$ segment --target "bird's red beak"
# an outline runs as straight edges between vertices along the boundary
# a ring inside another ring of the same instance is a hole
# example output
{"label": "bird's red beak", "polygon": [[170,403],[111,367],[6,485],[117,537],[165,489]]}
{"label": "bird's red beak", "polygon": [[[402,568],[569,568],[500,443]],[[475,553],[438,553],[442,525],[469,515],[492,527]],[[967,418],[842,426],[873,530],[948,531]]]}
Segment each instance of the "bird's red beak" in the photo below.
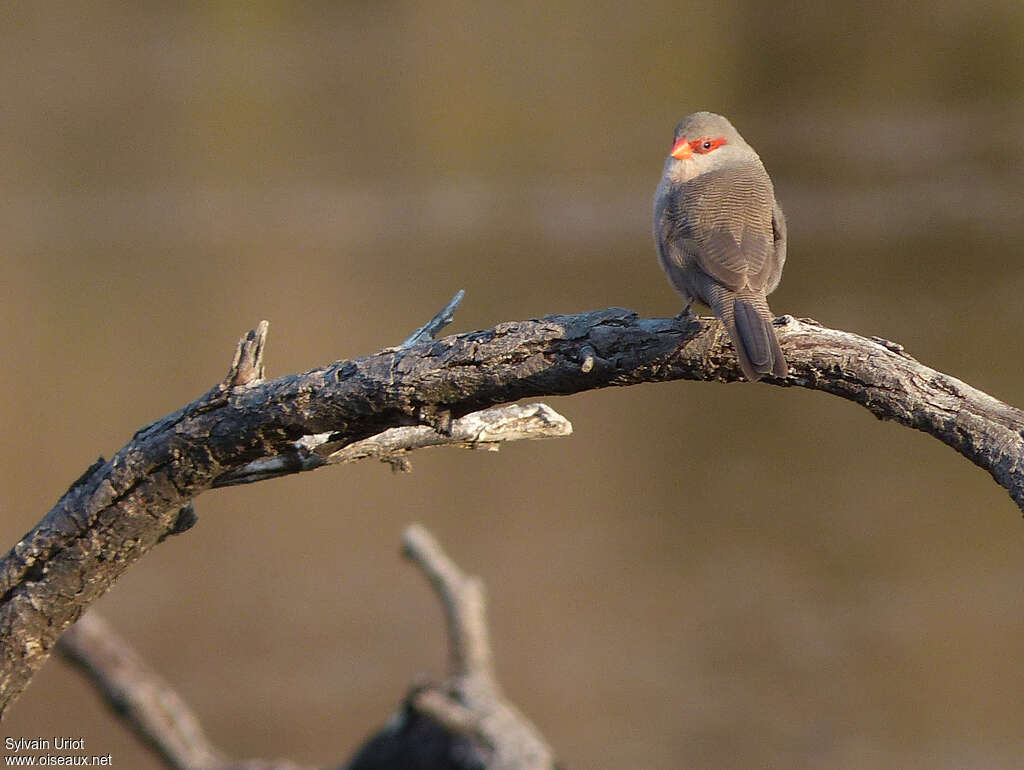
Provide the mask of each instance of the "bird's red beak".
{"label": "bird's red beak", "polygon": [[688,159],[692,156],[692,150],[689,143],[685,137],[681,137],[674,144],[670,153],[671,157],[681,160]]}

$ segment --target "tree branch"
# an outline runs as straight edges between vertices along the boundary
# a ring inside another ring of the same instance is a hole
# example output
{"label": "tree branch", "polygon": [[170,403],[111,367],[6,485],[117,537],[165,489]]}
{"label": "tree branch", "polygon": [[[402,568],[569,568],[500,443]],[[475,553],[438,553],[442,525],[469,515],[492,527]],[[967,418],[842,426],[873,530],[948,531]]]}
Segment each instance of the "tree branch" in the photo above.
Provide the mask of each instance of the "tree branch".
{"label": "tree branch", "polygon": [[[424,527],[412,524],[403,534],[403,551],[426,575],[444,607],[448,625],[451,669],[445,683],[415,685],[394,717],[359,749],[345,770],[398,770],[409,767],[486,768],[490,770],[550,770],[553,766],[553,753],[538,731],[502,694],[494,672],[486,622],[484,593],[481,580],[466,576]],[[216,770],[304,770],[301,766],[286,760],[232,760],[208,739],[196,714],[173,688],[143,662],[134,650],[95,612],[89,612],[59,639],[56,649],[90,679],[111,709],[128,723],[129,727],[173,768]]]}
{"label": "tree branch", "polygon": [[445,612],[449,638],[450,672],[444,684],[414,687],[397,716],[362,747],[345,770],[379,770],[414,767],[479,768],[490,770],[550,770],[554,765],[553,752],[538,731],[502,694],[493,665],[486,618],[483,582],[467,575],[447,556],[435,538],[421,525],[410,525],[403,534],[403,553],[422,570],[440,599]]}
{"label": "tree branch", "polygon": [[208,740],[198,718],[177,692],[143,662],[130,646],[113,631],[106,622],[93,611],[84,616],[60,638],[58,648],[64,657],[81,669],[97,688],[110,707],[125,720],[138,736],[157,751],[169,766],[186,770],[197,768],[212,770],[302,770],[301,766],[285,761],[264,762],[259,760],[237,763],[231,761]]}
{"label": "tree branch", "polygon": [[443,551],[434,537],[421,525],[412,525],[403,533],[403,553],[419,567],[436,591],[444,609],[448,628],[451,676],[462,681],[478,681],[497,694],[497,681],[494,670],[485,614],[485,601],[483,587],[478,579],[465,575]]}
{"label": "tree branch", "polygon": [[435,339],[438,332],[453,321],[455,311],[461,303],[465,295],[465,290],[460,289],[444,308],[440,311],[426,324],[415,331],[398,347],[402,349],[407,349],[422,342]]}
{"label": "tree branch", "polygon": [[[741,379],[737,362],[719,323],[712,319],[642,319],[629,310],[613,308],[581,314],[548,316],[395,349],[266,382],[232,377],[193,403],[139,431],[110,461],[93,464],[50,511],[0,562],[0,711],[8,706],[46,658],[60,633],[129,566],[179,525],[179,514],[196,495],[231,478],[252,462],[293,454],[304,437],[331,434],[332,453],[393,428],[427,425],[446,435],[461,417],[492,406],[531,397],[568,394],[604,387],[682,379],[726,382]],[[786,317],[775,322],[791,370],[787,381],[773,384],[819,389],[859,403],[876,415],[930,433],[987,471],[1024,508],[1024,414],[954,378],[923,366],[896,345]]]}
{"label": "tree branch", "polygon": [[411,426],[388,429],[372,437],[349,443],[339,434],[325,433],[303,437],[290,450],[275,456],[256,460],[239,469],[225,473],[214,482],[215,487],[252,483],[332,464],[341,464],[371,458],[390,463],[395,470],[410,471],[406,456],[413,449],[441,446],[498,451],[502,442],[518,440],[563,437],[572,434],[572,425],[566,418],[543,403],[511,404],[470,413],[449,424],[447,435],[430,426]]}

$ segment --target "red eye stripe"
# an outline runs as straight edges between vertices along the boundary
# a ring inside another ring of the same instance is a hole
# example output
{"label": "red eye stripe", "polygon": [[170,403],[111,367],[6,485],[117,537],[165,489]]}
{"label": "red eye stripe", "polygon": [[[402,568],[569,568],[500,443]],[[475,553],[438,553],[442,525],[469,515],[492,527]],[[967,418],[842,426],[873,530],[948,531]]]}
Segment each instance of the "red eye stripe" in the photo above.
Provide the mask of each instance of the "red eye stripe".
{"label": "red eye stripe", "polygon": [[715,138],[714,139],[706,137],[689,142],[692,152],[700,154],[705,154],[711,152],[721,146],[726,144],[727,140],[723,137]]}

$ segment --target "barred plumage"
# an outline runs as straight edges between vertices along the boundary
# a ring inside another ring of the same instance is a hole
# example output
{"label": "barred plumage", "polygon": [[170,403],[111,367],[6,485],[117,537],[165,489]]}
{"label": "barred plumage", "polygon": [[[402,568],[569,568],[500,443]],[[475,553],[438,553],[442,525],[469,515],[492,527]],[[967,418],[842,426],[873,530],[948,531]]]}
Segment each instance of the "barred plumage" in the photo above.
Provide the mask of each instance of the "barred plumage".
{"label": "barred plumage", "polygon": [[[725,118],[709,113],[697,113],[686,118],[676,129],[676,148],[690,139],[698,155],[692,155],[684,145],[679,152],[683,157],[670,156],[656,194],[654,230],[660,261],[674,287],[688,302],[695,298],[708,305],[728,330],[747,379],[753,381],[768,373],[784,378],[789,372],[774,330],[766,296],[778,285],[786,255],[786,225],[770,179],[757,155]],[[715,140],[709,149],[699,149],[705,139]]]}

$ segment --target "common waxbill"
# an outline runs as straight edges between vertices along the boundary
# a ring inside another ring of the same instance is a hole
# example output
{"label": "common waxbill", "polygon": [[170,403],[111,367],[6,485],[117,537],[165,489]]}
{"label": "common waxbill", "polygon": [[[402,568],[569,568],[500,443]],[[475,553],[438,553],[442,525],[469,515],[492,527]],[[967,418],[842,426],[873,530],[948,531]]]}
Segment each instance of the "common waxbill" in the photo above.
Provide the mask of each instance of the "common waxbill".
{"label": "common waxbill", "polygon": [[654,234],[660,262],[673,286],[687,302],[685,313],[694,298],[708,305],[727,329],[747,380],[754,381],[769,373],[782,379],[789,371],[772,324],[772,317],[766,298],[779,284],[786,255],[786,223],[774,194],[773,185],[759,157],[726,118],[709,112],[698,112],[685,117],[675,128],[674,141],[654,198]]}

